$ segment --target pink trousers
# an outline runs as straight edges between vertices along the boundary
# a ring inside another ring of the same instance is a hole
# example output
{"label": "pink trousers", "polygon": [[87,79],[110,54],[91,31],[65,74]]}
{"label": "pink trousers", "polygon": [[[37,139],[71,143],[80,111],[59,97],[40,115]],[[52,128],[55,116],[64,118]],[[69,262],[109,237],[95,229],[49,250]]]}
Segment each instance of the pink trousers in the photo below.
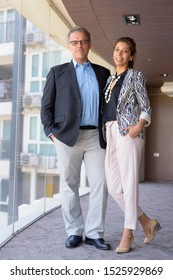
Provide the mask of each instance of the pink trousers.
{"label": "pink trousers", "polygon": [[125,217],[124,224],[124,228],[132,229],[133,230],[137,228],[138,217],[142,215],[143,211],[139,205],[139,170],[141,158],[142,151],[144,144],[144,140],[139,137],[132,138],[128,135],[122,137],[118,129],[117,121],[106,122],[106,130],[107,144],[105,162],[106,177],[108,188],[109,193],[117,203],[119,207],[123,210]]}

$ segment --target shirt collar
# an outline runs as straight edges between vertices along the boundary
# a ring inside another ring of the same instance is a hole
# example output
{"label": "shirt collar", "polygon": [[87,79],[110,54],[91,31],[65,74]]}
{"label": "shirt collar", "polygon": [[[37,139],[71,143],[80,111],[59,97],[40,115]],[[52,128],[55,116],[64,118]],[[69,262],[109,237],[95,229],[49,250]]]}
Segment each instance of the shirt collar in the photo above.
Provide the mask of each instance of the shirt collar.
{"label": "shirt collar", "polygon": [[78,63],[78,62],[73,59],[74,60],[72,60],[75,68],[77,68],[79,66],[83,66],[85,68],[88,66],[90,66],[90,62],[88,61],[87,61],[83,64]]}

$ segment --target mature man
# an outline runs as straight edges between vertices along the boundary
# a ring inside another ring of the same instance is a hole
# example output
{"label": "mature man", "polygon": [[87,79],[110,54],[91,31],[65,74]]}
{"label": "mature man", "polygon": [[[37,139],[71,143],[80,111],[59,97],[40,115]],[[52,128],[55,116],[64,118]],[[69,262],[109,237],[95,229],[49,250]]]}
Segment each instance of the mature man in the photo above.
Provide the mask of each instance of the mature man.
{"label": "mature man", "polygon": [[[103,237],[104,233],[104,226],[107,198],[107,188],[105,178],[104,164],[105,152],[105,143],[102,136],[102,130],[100,106],[103,89],[110,74],[110,71],[102,66],[91,63],[88,59],[88,55],[91,45],[90,33],[85,28],[76,26],[68,33],[68,48],[72,56],[71,62],[56,66],[51,68],[48,74],[43,94],[41,110],[41,118],[44,128],[45,134],[52,139],[56,147],[58,158],[58,165],[61,178],[62,200],[62,210],[66,231],[68,238],[65,243],[66,248],[73,248],[78,246],[83,240],[83,234],[85,237],[85,243],[89,245],[93,245],[98,249],[106,250],[110,249],[110,245],[104,241]],[[80,174],[82,162],[85,163],[87,178],[90,186],[89,205],[85,223],[84,221],[80,204],[79,194]]]}

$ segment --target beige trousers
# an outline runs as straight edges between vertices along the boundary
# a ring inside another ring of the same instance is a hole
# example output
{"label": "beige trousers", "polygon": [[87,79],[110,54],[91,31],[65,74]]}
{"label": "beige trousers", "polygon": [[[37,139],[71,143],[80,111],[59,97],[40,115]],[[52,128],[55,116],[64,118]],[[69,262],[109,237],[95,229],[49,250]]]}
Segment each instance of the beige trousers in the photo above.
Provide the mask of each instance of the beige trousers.
{"label": "beige trousers", "polygon": [[[100,147],[99,140],[99,133],[97,128],[93,130],[79,130],[79,135],[76,144],[72,147],[68,146],[56,139],[55,140],[55,146],[57,151],[58,161],[58,167],[60,172],[60,176],[62,200],[62,211],[67,235],[77,235],[81,236],[84,235],[90,238],[102,238],[104,234],[104,228],[107,198],[108,193],[107,188],[105,174],[105,150]],[[84,222],[83,214],[80,203],[79,192],[80,180],[80,176],[82,161],[85,164],[87,177],[90,188],[89,200],[86,218]]]}
{"label": "beige trousers", "polygon": [[105,162],[106,178],[109,192],[119,206],[123,211],[125,216],[124,224],[124,228],[132,229],[132,230],[136,229],[137,225],[138,217],[142,215],[143,212],[139,205],[139,170],[142,151],[144,144],[144,140],[138,137],[132,138],[128,135],[122,137],[119,131],[117,121],[112,121],[106,123],[106,130],[107,144]]}

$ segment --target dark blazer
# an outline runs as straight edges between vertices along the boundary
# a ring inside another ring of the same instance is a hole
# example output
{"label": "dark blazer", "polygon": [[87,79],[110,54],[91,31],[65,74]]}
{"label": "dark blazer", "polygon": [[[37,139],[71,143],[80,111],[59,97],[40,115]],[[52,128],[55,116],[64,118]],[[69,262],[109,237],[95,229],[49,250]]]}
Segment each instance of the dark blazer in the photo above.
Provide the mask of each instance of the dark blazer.
{"label": "dark blazer", "polygon": [[[41,120],[44,127],[45,133],[47,137],[50,133],[53,133],[57,139],[69,146],[73,146],[76,142],[78,136],[79,130],[82,111],[81,100],[80,94],[73,62],[71,61],[70,63],[66,63],[61,65],[55,66],[51,68],[47,76],[46,83],[43,91],[43,95],[41,105]],[[92,66],[99,84],[100,97],[99,120],[99,134],[100,144],[102,148],[105,148],[105,142],[102,135],[101,106],[101,95],[107,79],[110,75],[110,71],[104,67],[91,63],[91,67]]]}

